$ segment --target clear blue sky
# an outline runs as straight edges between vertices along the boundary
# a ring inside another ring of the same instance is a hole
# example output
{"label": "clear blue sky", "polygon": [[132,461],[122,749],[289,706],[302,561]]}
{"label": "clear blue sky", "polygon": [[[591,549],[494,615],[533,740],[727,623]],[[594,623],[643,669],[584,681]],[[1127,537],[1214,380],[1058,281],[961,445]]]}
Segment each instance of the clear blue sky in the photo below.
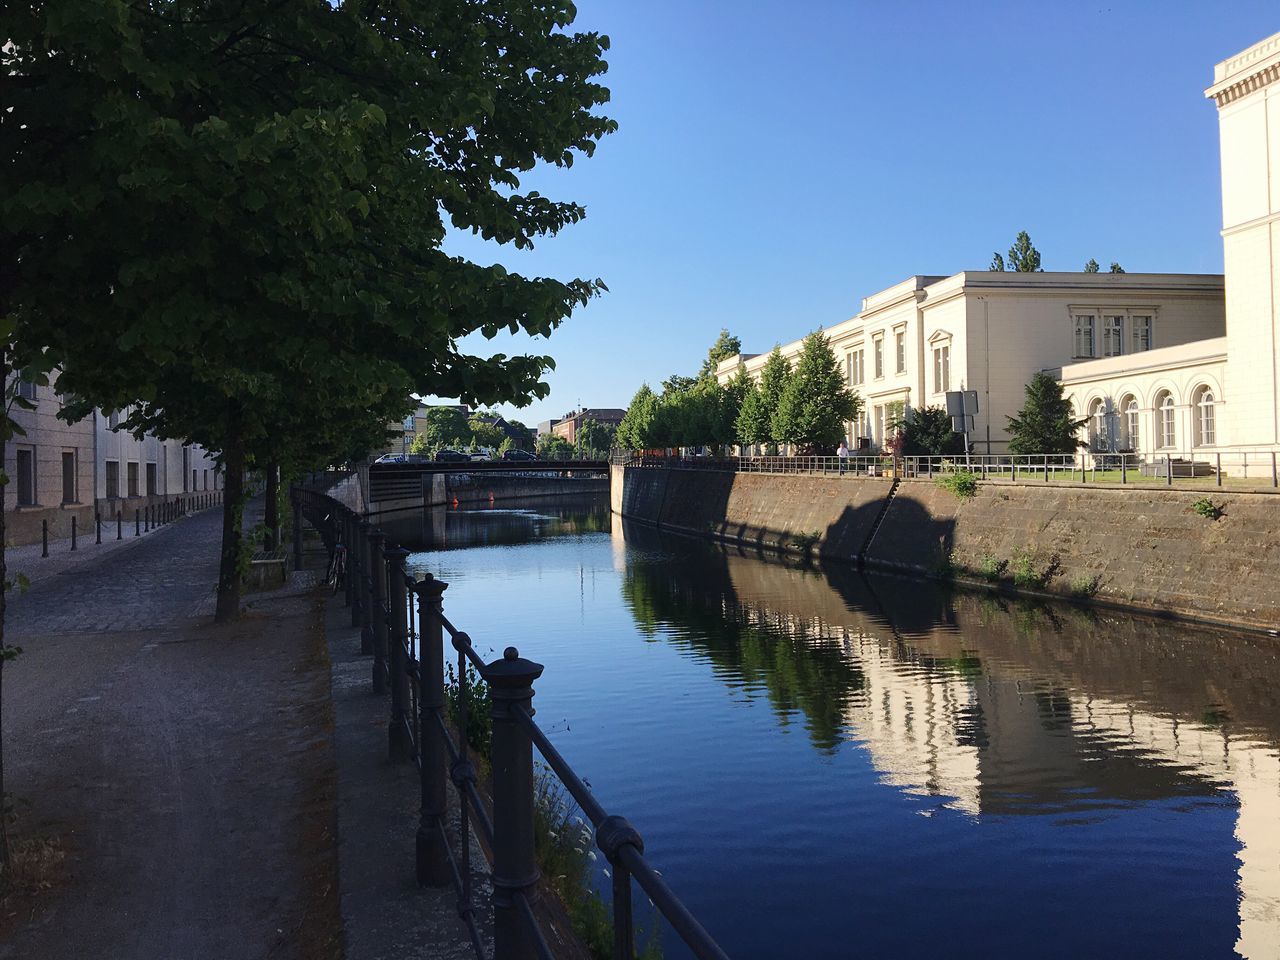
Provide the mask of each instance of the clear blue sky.
{"label": "clear blue sky", "polygon": [[1203,97],[1215,63],[1280,30],[1280,4],[1258,0],[1223,2],[1006,3],[699,0],[579,0],[577,26],[609,34],[608,110],[621,129],[571,170],[536,171],[524,185],[586,204],[587,219],[523,254],[460,235],[449,240],[449,251],[530,274],[603,278],[611,292],[573,315],[550,339],[467,340],[472,353],[544,352],[557,358],[549,399],[509,413],[531,425],[576,406],[625,406],[641,383],[695,370],[722,326],[739,335],[747,352],[760,352],[856,314],[862,297],[912,275],[987,268],[993,250],[1005,251],[1020,228],[1029,230],[1048,270],[1079,270],[1091,255],[1104,266],[1116,259],[1130,272],[1221,272],[1222,265],[1217,124],[1214,106]]}

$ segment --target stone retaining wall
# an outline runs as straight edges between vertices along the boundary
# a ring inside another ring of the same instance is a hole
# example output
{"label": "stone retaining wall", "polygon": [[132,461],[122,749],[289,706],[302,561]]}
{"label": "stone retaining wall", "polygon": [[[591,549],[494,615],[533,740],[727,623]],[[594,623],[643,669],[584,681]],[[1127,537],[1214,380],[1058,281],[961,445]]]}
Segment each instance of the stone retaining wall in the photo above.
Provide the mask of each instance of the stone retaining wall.
{"label": "stone retaining wall", "polygon": [[[931,481],[767,475],[614,467],[614,512],[661,527],[765,548],[817,553],[827,558],[920,574],[992,583],[1007,589],[1091,599],[1184,617],[1267,628],[1280,627],[1280,496],[1264,493],[1223,493],[1209,498],[1223,511],[1217,520],[1199,516],[1192,507],[1204,492],[1076,485],[983,483],[973,499],[961,499]],[[870,537],[883,510],[883,522]]]}

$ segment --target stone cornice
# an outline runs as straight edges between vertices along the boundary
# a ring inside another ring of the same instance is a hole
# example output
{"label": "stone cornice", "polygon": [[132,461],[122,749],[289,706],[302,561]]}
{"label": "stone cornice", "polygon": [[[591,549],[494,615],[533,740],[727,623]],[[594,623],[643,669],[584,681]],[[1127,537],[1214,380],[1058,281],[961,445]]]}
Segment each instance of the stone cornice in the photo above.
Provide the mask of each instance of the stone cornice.
{"label": "stone cornice", "polygon": [[1280,80],[1280,32],[1254,45],[1236,56],[1223,61],[1215,66],[1214,84],[1205,91],[1206,97],[1214,100],[1217,106],[1221,108],[1255,91]]}

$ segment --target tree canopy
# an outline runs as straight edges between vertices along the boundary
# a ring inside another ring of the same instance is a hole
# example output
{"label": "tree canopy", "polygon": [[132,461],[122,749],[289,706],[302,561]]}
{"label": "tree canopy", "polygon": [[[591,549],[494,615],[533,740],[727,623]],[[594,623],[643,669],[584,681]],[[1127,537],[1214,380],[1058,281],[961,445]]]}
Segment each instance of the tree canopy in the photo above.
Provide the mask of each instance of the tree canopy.
{"label": "tree canopy", "polygon": [[745,390],[736,425],[739,442],[746,444],[770,444],[778,442],[780,438],[774,430],[774,417],[791,374],[791,364],[782,354],[779,346],[775,346],[762,367],[759,379]]}
{"label": "tree canopy", "polygon": [[710,348],[699,372],[699,379],[715,378],[718,364],[723,360],[741,354],[741,342],[739,338],[730,334],[729,330],[722,327],[716,340]]}
{"label": "tree canopy", "polygon": [[633,397],[625,415],[618,428],[616,435],[616,443],[624,449],[635,450],[653,449],[658,445],[653,432],[653,427],[658,403],[658,399],[647,383],[642,385]]}
{"label": "tree canopy", "polygon": [[856,416],[860,407],[859,399],[847,386],[834,353],[822,331],[818,330],[806,337],[794,371],[783,390],[773,417],[773,429],[776,439],[810,451],[834,450],[845,433],[845,424]]}
{"label": "tree canopy", "polygon": [[1040,252],[1034,247],[1027,231],[1020,231],[1008,251],[1007,259],[998,252],[994,253],[990,268],[991,272],[1042,272]]}
{"label": "tree canopy", "polygon": [[1072,453],[1082,444],[1077,433],[1088,418],[1076,418],[1060,384],[1053,377],[1038,371],[1026,385],[1024,405],[1016,416],[1008,416],[1009,451],[1016,454],[1053,454]]}
{"label": "tree canopy", "polygon": [[903,417],[891,425],[901,438],[898,453],[905,456],[936,456],[965,453],[965,443],[963,435],[953,431],[951,419],[942,407],[923,407],[914,409],[906,407]]}
{"label": "tree canopy", "polygon": [[0,112],[0,160],[16,189],[0,194],[0,315],[12,320],[8,349],[17,358],[44,352],[78,400],[67,414],[133,405],[127,429],[189,439],[220,453],[229,478],[218,616],[235,614],[238,480],[245,463],[276,458],[314,466],[385,439],[385,425],[412,409],[411,394],[457,396],[466,401],[519,403],[545,395],[549,356],[468,356],[458,344],[468,333],[549,335],[570,312],[604,289],[599,281],[528,277],[444,253],[446,225],[523,249],[585,216],[582,206],[521,189],[521,175],[541,163],[569,166],[616,126],[594,111],[609,95],[594,79],[606,69],[607,37],[569,31],[575,13],[569,1],[497,0],[479,7],[464,0],[405,0],[395,5],[257,0],[180,5],[104,0],[65,0],[56,17],[41,3],[6,12],[6,112]]}

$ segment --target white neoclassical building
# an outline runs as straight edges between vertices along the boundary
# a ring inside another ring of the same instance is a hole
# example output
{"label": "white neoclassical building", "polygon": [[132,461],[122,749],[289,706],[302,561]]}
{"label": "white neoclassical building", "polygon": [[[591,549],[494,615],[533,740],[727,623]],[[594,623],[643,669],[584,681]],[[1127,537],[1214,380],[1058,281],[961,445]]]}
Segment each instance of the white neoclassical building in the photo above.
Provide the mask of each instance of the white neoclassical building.
{"label": "white neoclassical building", "polygon": [[[942,406],[948,390],[976,390],[980,396],[972,437],[978,452],[997,454],[1007,451],[1006,417],[1021,408],[1026,381],[1038,370],[1060,368],[1082,358],[1143,356],[1163,348],[1175,347],[1223,334],[1223,280],[1219,275],[966,272],[947,277],[917,275],[863,300],[859,314],[824,330],[850,385],[863,400],[862,414],[848,429],[850,446],[880,446],[904,407]],[[741,364],[754,377],[767,360],[767,353],[728,358],[719,365],[718,377],[725,382]],[[802,340],[783,345],[782,353],[792,359],[801,351]]]}
{"label": "white neoclassical building", "polygon": [[[1087,440],[1097,452],[1130,452],[1147,461],[1175,457],[1209,462],[1225,454],[1236,472],[1243,459],[1268,465],[1280,441],[1280,33],[1217,65],[1207,96],[1216,102],[1220,118],[1223,206],[1224,275],[963,272],[950,276],[915,276],[863,300],[859,314],[824,330],[863,404],[863,413],[847,428],[851,446],[883,444],[901,407],[942,406],[946,390],[977,390],[980,408],[972,435],[977,453],[1001,454],[1007,450],[1006,418],[1022,407],[1025,383],[1039,370],[1058,375],[1080,418],[1088,417]],[[745,354],[723,360],[716,372],[723,383],[741,366],[756,376],[768,355]],[[780,348],[794,359],[803,343],[799,339]]]}
{"label": "white neoclassical building", "polygon": [[1205,461],[1225,453],[1234,465],[1251,453],[1264,462],[1280,447],[1280,379],[1277,335],[1280,322],[1280,32],[1217,65],[1206,95],[1216,103],[1219,117],[1222,183],[1225,302],[1225,328],[1220,335],[1150,352],[1137,363],[1130,358],[1112,358],[1064,365],[1060,377],[1077,411],[1089,418],[1089,441],[1094,450],[1132,450],[1143,456],[1179,455]]}

